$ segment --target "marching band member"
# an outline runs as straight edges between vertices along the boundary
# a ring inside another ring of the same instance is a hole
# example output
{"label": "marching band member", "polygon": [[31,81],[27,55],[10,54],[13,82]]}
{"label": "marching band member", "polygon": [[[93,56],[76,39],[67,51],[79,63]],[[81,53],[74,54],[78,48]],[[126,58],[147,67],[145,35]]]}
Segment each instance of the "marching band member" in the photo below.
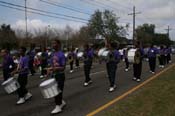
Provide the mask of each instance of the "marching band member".
{"label": "marching band member", "polygon": [[30,71],[32,76],[36,73],[34,69],[33,63],[34,64],[35,51],[34,47],[35,49],[35,45],[32,44],[31,47],[30,51],[28,52],[29,58],[29,69]]}
{"label": "marching band member", "polygon": [[68,61],[70,65],[70,73],[74,72],[73,71],[73,67],[74,59],[75,54],[74,56],[73,47],[70,52],[68,54]]}
{"label": "marching band member", "polygon": [[79,59],[78,54],[79,50],[78,47],[75,51],[75,63],[76,67],[74,68],[79,68]]}
{"label": "marching band member", "polygon": [[62,92],[58,94],[55,98],[55,102],[56,106],[52,112],[50,113],[52,114],[56,114],[62,112],[63,108],[66,105],[65,100],[64,102],[62,98],[63,96],[64,83],[65,79],[65,74],[64,72],[66,63],[66,59],[64,54],[61,50],[61,42],[59,40],[55,40],[51,43],[53,44],[53,49],[55,50],[52,55],[51,62],[51,67],[49,68],[47,68],[47,73],[48,75],[53,74],[56,81],[57,81],[58,87],[61,91]]}
{"label": "marching band member", "polygon": [[107,72],[110,84],[109,92],[113,92],[114,91],[116,87],[115,82],[116,74],[117,66],[118,62],[119,64],[120,58],[121,57],[119,51],[117,49],[117,43],[114,42],[110,44],[109,47],[109,52],[107,58],[106,64]]}
{"label": "marching band member", "polygon": [[168,64],[169,63],[171,63],[171,55],[172,51],[170,47],[168,46],[167,45],[165,50],[166,56],[165,57],[166,61],[164,61]]}
{"label": "marching band member", "polygon": [[25,55],[26,51],[26,48],[25,47],[21,47],[19,50],[20,54],[20,57],[19,64],[16,71],[14,71],[11,73],[12,75],[16,73],[19,73],[18,79],[17,80],[20,86],[17,91],[19,98],[18,102],[17,100],[17,105],[19,105],[25,103],[25,101],[31,98],[32,96],[32,94],[28,92],[27,88],[26,87],[28,79],[29,67],[28,68],[29,59],[27,55]]}
{"label": "marching band member", "polygon": [[136,48],[135,56],[134,57],[133,71],[134,75],[133,73],[134,77],[133,80],[139,82],[141,81],[141,77],[142,67],[142,60],[144,56],[144,52],[142,48],[141,47],[140,42],[137,42],[135,46]]}
{"label": "marching band member", "polygon": [[90,72],[92,64],[93,54],[93,53],[88,44],[84,45],[84,55],[83,53],[84,61],[84,67],[85,79],[84,86],[88,86],[91,82],[92,84],[92,81],[90,77]]}
{"label": "marching band member", "polygon": [[15,66],[15,64],[12,57],[10,55],[6,49],[2,49],[1,52],[1,56],[3,57],[3,61],[1,66],[3,70],[3,76],[5,82],[11,75],[9,74],[14,70]]}
{"label": "marching band member", "polygon": [[92,55],[92,59],[91,68],[95,67],[93,65],[94,55],[95,53],[94,52],[93,45],[90,45],[90,52]]}
{"label": "marching band member", "polygon": [[123,50],[123,57],[125,61],[125,70],[126,72],[130,69],[129,68],[128,55],[127,57],[129,48],[127,48]]}
{"label": "marching band member", "polygon": [[154,74],[155,73],[156,61],[156,56],[158,52],[158,50],[154,47],[152,46],[154,45],[151,45],[148,51],[148,56],[149,62],[150,72]]}
{"label": "marching band member", "polygon": [[40,78],[42,78],[46,76],[47,74],[47,70],[44,69],[47,68],[48,62],[48,53],[47,53],[45,48],[43,48],[42,53],[40,58],[41,62],[40,66],[41,64],[41,74]]}
{"label": "marching band member", "polygon": [[160,68],[164,68],[165,62],[165,53],[163,45],[161,45],[159,51],[159,66]]}

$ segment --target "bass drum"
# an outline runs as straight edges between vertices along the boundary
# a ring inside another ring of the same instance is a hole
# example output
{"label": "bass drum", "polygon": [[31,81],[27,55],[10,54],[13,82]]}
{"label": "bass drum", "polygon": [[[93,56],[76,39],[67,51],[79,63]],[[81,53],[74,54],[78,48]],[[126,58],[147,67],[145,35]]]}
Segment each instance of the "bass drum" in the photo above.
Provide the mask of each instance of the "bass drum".
{"label": "bass drum", "polygon": [[68,53],[68,52],[67,52],[65,53],[64,54],[67,59]]}
{"label": "bass drum", "polygon": [[83,56],[83,52],[78,52],[77,56],[78,58],[82,58]]}
{"label": "bass drum", "polygon": [[130,63],[134,63],[136,61],[134,60],[135,54],[137,49],[132,49],[128,50],[128,57],[127,55],[128,59],[129,64]]}
{"label": "bass drum", "polygon": [[104,52],[108,49],[106,48],[101,48],[98,52],[98,56],[103,56],[103,52]]}
{"label": "bass drum", "polygon": [[107,58],[109,51],[105,50],[107,51],[105,51],[102,53],[102,57],[103,57]]}

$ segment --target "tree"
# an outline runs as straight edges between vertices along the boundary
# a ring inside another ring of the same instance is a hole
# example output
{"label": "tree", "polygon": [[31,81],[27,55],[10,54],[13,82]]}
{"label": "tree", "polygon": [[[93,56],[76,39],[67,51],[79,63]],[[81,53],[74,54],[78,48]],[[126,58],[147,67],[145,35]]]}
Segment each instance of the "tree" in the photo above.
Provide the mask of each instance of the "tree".
{"label": "tree", "polygon": [[0,45],[3,49],[4,48],[10,49],[18,47],[18,41],[14,31],[12,30],[10,25],[2,24],[0,30]]}
{"label": "tree", "polygon": [[153,40],[155,32],[155,25],[153,24],[144,24],[142,25],[137,27],[136,31],[137,39],[143,43],[145,44],[149,44],[153,43]]}
{"label": "tree", "polygon": [[91,17],[91,19],[90,19],[88,24],[89,32],[92,38],[95,38],[97,34],[98,35],[101,35],[110,41],[119,41],[119,37],[122,36],[124,36],[126,34],[124,30],[125,30],[124,27],[117,25],[118,21],[118,18],[117,17],[112,11],[106,10],[104,12],[100,12],[98,9]]}
{"label": "tree", "polygon": [[170,40],[167,34],[161,34],[157,33],[157,35],[156,33],[153,40],[153,44],[156,45],[172,45],[173,43],[174,42]]}
{"label": "tree", "polygon": [[162,45],[160,44],[168,45],[172,44],[172,41],[168,38],[167,34],[165,34],[155,33],[155,25],[153,24],[144,24],[142,25],[137,27],[136,31],[137,37],[137,39],[143,43],[143,45],[153,44],[156,45]]}

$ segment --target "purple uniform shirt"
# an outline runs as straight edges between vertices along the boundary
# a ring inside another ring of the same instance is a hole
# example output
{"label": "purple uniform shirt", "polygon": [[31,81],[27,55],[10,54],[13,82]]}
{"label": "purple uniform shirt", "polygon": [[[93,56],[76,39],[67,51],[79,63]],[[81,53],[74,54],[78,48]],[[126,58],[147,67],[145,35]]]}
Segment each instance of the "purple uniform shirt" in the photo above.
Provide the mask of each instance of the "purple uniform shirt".
{"label": "purple uniform shirt", "polygon": [[[107,61],[109,63],[109,62],[115,62],[115,63],[118,63],[120,61],[121,55],[120,55],[120,52],[118,50],[115,50],[112,52],[112,54],[111,53],[108,54],[109,56],[108,57],[110,58]],[[112,56],[110,56],[111,54]],[[112,55],[113,54],[113,55]]]}
{"label": "purple uniform shirt", "polygon": [[70,52],[68,55],[69,60],[71,58],[73,58],[77,55],[73,52]]}
{"label": "purple uniform shirt", "polygon": [[84,64],[89,64],[89,62],[91,62],[93,58],[93,50],[90,49],[84,52]]}
{"label": "purple uniform shirt", "polygon": [[116,60],[120,60],[120,55],[121,55],[119,51],[117,49],[116,51],[115,49],[114,54]]}
{"label": "purple uniform shirt", "polygon": [[170,47],[165,49],[165,54],[171,54],[171,52],[172,52]]}
{"label": "purple uniform shirt", "polygon": [[156,55],[158,52],[159,51],[155,48],[150,48],[148,51],[148,58],[152,57],[156,57]]}
{"label": "purple uniform shirt", "polygon": [[28,74],[28,69],[29,69],[28,65],[29,61],[29,57],[27,56],[22,56],[24,57],[20,57],[19,64],[19,70],[20,70],[19,74]]}
{"label": "purple uniform shirt", "polygon": [[10,55],[6,55],[3,59],[3,61],[2,66],[3,70],[9,70],[13,68],[15,64],[14,63],[13,59]]}
{"label": "purple uniform shirt", "polygon": [[159,49],[159,54],[161,55],[165,55],[165,49]]}
{"label": "purple uniform shirt", "polygon": [[62,51],[58,51],[58,52],[53,53],[51,60],[51,65],[54,66],[64,67],[66,64],[66,59],[64,53]]}

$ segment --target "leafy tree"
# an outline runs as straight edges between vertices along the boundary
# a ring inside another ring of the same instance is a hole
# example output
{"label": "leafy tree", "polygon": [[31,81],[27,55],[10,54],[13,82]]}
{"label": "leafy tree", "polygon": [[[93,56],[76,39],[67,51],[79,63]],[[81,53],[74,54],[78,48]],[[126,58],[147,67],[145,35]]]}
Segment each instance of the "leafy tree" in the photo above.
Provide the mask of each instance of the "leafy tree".
{"label": "leafy tree", "polygon": [[15,32],[11,29],[10,25],[2,24],[0,30],[0,45],[2,48],[13,49],[11,48],[16,48],[18,45],[17,36],[16,38]]}
{"label": "leafy tree", "polygon": [[153,41],[153,44],[158,45],[172,45],[173,43],[174,42],[169,39],[167,34],[155,34]]}
{"label": "leafy tree", "polygon": [[153,43],[153,39],[155,32],[155,25],[153,24],[144,24],[142,25],[137,27],[136,31],[137,39],[141,41],[143,41],[141,42],[145,44],[149,44]]}
{"label": "leafy tree", "polygon": [[137,39],[139,40],[145,45],[151,44],[158,45],[164,44],[165,45],[169,45],[173,43],[168,37],[168,35],[166,34],[155,33],[155,25],[153,24],[144,24],[142,25],[137,27],[136,31],[137,35]]}
{"label": "leafy tree", "polygon": [[100,12],[98,9],[91,17],[91,19],[90,19],[88,24],[90,36],[91,35],[93,39],[94,37],[95,39],[96,35],[101,35],[110,41],[119,41],[119,37],[122,36],[126,35],[124,27],[118,25],[117,22],[118,24],[118,19],[117,17],[112,11],[106,10],[104,12]]}

